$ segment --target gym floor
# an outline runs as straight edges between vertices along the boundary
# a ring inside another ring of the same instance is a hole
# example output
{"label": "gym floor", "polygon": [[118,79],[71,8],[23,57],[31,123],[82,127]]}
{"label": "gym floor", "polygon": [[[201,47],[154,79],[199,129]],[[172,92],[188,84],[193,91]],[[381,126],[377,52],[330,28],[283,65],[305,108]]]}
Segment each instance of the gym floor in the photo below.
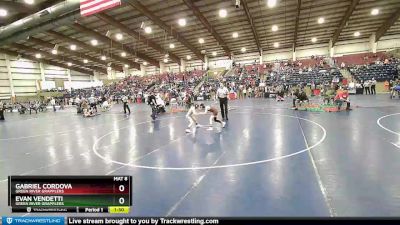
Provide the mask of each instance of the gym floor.
{"label": "gym floor", "polygon": [[[291,99],[278,103],[271,99],[251,99],[230,101],[229,121],[224,129],[214,126],[214,130],[210,131],[203,127],[197,129],[196,135],[184,133],[187,123],[184,113],[169,113],[162,115],[153,123],[150,117],[150,107],[144,104],[131,105],[132,114],[128,116],[122,115],[122,105],[114,105],[112,110],[92,118],[84,118],[71,109],[55,112],[50,111],[31,115],[6,114],[6,121],[0,123],[0,215],[11,215],[7,202],[7,175],[133,175],[133,205],[130,216],[322,216],[398,216],[400,211],[400,100],[382,94],[374,96],[351,96],[353,110],[335,113],[296,111],[290,109]],[[209,115],[198,116],[200,124],[208,124]]]}

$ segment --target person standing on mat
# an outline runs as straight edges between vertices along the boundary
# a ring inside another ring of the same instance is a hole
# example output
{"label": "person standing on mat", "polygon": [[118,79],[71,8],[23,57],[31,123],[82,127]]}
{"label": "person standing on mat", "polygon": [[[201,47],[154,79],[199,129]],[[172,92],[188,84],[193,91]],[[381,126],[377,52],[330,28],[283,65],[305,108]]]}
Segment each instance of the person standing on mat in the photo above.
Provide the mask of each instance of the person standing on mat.
{"label": "person standing on mat", "polygon": [[194,129],[194,133],[196,128],[199,125],[195,116],[197,114],[196,110],[198,107],[198,105],[192,105],[186,115],[187,120],[188,118],[189,123],[187,128],[186,131],[188,133],[192,132],[192,128]]}
{"label": "person standing on mat", "polygon": [[56,102],[54,98],[55,97],[51,98],[50,103],[52,105],[54,113],[55,111],[56,113]]}
{"label": "person standing on mat", "polygon": [[128,103],[128,97],[125,95],[123,95],[122,99],[124,111],[124,115],[125,114],[127,113],[127,109],[128,110],[128,114],[132,113],[130,111],[130,109]]}
{"label": "person standing on mat", "polygon": [[154,121],[156,119],[157,111],[157,102],[156,98],[154,94],[154,91],[153,93],[152,91],[148,97],[147,103],[151,106],[152,111],[151,116]]}
{"label": "person standing on mat", "polygon": [[370,81],[368,80],[367,79],[364,83],[365,94],[367,95],[371,94],[370,91]]}
{"label": "person standing on mat", "polygon": [[5,119],[4,114],[5,108],[6,110],[5,103],[4,105],[1,101],[0,103],[0,121],[4,121]]}
{"label": "person standing on mat", "polygon": [[217,95],[219,100],[221,113],[222,115],[222,120],[224,120],[228,121],[228,97],[229,91],[221,82],[220,86],[217,91]]}
{"label": "person standing on mat", "polygon": [[371,93],[372,95],[376,95],[376,83],[377,83],[375,79],[373,78],[372,77],[371,84]]}

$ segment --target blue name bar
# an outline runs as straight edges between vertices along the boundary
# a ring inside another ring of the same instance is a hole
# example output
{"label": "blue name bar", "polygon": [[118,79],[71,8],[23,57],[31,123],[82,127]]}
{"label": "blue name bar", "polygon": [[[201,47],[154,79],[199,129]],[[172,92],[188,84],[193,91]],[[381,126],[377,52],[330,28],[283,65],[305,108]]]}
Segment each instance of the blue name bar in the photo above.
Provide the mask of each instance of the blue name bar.
{"label": "blue name bar", "polygon": [[45,225],[49,224],[56,225],[64,225],[64,221],[65,221],[64,217],[2,217],[2,224],[5,225]]}

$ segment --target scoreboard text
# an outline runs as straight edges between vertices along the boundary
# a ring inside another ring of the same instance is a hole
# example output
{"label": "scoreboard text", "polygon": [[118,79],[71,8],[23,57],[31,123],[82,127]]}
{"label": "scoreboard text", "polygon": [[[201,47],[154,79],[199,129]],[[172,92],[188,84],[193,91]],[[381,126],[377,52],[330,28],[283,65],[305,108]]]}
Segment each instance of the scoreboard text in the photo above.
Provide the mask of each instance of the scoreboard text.
{"label": "scoreboard text", "polygon": [[12,208],[12,212],[60,212],[105,213],[109,212],[114,213],[126,213],[132,204],[132,180],[131,176],[8,176],[8,188],[9,192],[8,199],[8,205]]}

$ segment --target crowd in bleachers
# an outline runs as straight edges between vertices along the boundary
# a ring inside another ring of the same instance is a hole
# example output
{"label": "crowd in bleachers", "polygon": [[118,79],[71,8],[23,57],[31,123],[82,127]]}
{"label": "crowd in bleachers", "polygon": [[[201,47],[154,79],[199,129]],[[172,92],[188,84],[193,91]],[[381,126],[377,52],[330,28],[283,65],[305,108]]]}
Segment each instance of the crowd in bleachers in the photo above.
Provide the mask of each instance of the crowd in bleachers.
{"label": "crowd in bleachers", "polygon": [[61,90],[53,90],[50,92],[55,92],[62,93],[62,97],[48,97],[45,99],[13,103],[9,102],[1,103],[1,108],[7,111],[17,111],[22,114],[27,113],[46,111],[48,105],[53,107],[56,111],[56,107],[63,110],[65,105],[77,105],[78,112],[88,116],[92,116],[96,114],[99,106],[103,110],[108,110],[113,102],[123,102],[125,96],[130,102],[137,103],[145,102],[150,93],[154,93],[162,101],[168,104],[172,98],[177,98],[179,102],[183,102],[187,96],[193,98],[193,91],[195,87],[202,79],[205,73],[204,71],[196,70],[180,73],[166,73],[143,77],[135,76],[129,76],[119,81],[104,86],[81,89]]}
{"label": "crowd in bleachers", "polygon": [[126,103],[125,98],[134,103],[139,103],[146,102],[148,96],[152,93],[156,94],[158,99],[164,104],[168,105],[171,99],[176,99],[180,102],[183,102],[186,96],[191,96],[195,87],[202,79],[205,73],[204,71],[195,70],[193,71],[178,73],[166,73],[143,77],[135,76],[129,76],[119,81],[106,86],[88,89],[72,90],[64,95],[66,99],[69,99],[69,104],[80,105],[84,104],[86,106],[85,102],[92,96],[95,98],[96,103],[103,105],[104,102],[108,103],[102,109],[107,109],[109,105],[113,102],[119,103],[120,102]]}
{"label": "crowd in bleachers", "polygon": [[211,99],[215,98],[215,92],[219,82],[226,82],[230,92],[238,98],[249,97],[266,97],[275,96],[279,98],[292,93],[294,89],[301,89],[307,86],[315,90],[318,86],[331,85],[331,83],[339,83],[343,77],[338,68],[329,66],[323,57],[314,56],[309,59],[305,59],[296,61],[276,61],[272,63],[244,65],[236,64],[233,65],[233,73],[228,73],[221,77],[207,80],[203,85],[199,94],[202,99]]}

